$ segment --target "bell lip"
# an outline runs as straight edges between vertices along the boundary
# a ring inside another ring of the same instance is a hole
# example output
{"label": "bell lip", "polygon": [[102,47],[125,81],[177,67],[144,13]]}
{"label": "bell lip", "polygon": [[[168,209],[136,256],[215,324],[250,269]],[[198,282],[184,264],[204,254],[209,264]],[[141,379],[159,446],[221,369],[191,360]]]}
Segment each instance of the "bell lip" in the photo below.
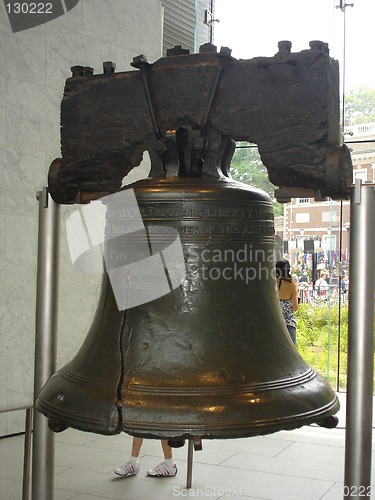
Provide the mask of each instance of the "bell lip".
{"label": "bell lip", "polygon": [[[325,406],[311,411],[290,416],[271,418],[267,420],[259,420],[251,423],[247,422],[228,425],[220,423],[216,425],[206,423],[187,426],[175,424],[173,424],[174,430],[170,431],[164,427],[164,429],[157,429],[158,425],[148,423],[142,426],[139,422],[122,421],[122,431],[133,436],[154,439],[187,439],[197,436],[206,439],[229,439],[249,437],[274,433],[283,430],[292,430],[300,428],[306,425],[316,424],[319,425],[328,418],[336,415],[340,408],[340,403],[336,394],[334,400]],[[181,432],[178,432],[178,427],[181,427]]]}
{"label": "bell lip", "polygon": [[107,401],[101,402],[101,412],[96,411],[95,416],[89,411],[80,415],[74,413],[69,409],[64,409],[56,405],[50,404],[43,396],[39,395],[38,399],[36,400],[35,407],[38,411],[50,420],[54,420],[58,422],[66,428],[73,428],[77,430],[105,435],[110,435],[122,433],[120,414],[120,408],[115,404],[110,403]]}

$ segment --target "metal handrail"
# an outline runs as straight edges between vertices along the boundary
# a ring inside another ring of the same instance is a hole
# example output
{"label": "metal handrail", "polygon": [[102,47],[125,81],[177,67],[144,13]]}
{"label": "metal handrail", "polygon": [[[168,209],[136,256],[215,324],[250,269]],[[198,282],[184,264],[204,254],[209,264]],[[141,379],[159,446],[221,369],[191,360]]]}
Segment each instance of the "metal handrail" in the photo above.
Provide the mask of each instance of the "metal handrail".
{"label": "metal handrail", "polygon": [[32,430],[33,412],[34,408],[32,404],[28,405],[17,406],[7,407],[0,407],[0,414],[9,412],[26,410],[25,425],[24,455],[23,470],[22,499],[23,500],[29,500],[30,473],[31,439]]}

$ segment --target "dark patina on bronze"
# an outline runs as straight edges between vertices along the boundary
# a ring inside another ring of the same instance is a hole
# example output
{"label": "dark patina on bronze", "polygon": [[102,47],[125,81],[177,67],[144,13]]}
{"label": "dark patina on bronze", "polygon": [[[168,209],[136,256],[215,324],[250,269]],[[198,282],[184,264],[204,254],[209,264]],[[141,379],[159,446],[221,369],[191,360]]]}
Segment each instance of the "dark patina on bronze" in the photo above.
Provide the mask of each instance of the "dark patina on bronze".
{"label": "dark patina on bronze", "polygon": [[[312,49],[293,54],[284,42],[275,57],[236,62],[226,48],[218,53],[210,44],[193,56],[179,50],[151,65],[141,56],[133,62],[140,71],[94,75],[77,72],[67,81],[62,107],[62,157],[50,170],[50,190],[57,202],[83,204],[120,188],[123,177],[141,161],[143,151],[149,150],[152,165],[149,178],[121,188],[134,190],[146,229],[154,233],[167,226],[179,232],[187,274],[179,287],[159,299],[119,312],[107,273],[104,274],[98,307],[87,338],[75,358],[52,377],[38,396],[37,408],[54,422],[54,428],[72,427],[102,434],[126,433],[151,438],[167,438],[178,443],[184,438],[231,438],[263,434],[313,423],[332,426],[340,404],[331,386],[302,359],[289,338],[280,312],[273,275],[274,229],[272,203],[268,194],[230,179],[229,167],[236,139],[256,142],[273,183],[281,186],[302,187],[336,198],[346,198],[351,180],[351,161],[346,147],[340,144],[338,98],[338,68],[323,45],[313,44]],[[121,263],[126,244],[121,235],[106,242],[106,250],[115,263]],[[107,207],[107,228],[122,227],[122,212],[114,201]]]}

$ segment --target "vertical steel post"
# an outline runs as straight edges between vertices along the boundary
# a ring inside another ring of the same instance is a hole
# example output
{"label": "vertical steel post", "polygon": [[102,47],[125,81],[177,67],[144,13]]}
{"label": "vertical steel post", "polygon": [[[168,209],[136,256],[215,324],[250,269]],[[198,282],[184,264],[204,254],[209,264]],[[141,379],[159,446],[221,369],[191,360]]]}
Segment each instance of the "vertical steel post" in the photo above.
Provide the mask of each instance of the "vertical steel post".
{"label": "vertical steel post", "polygon": [[346,432],[345,461],[344,499],[354,499],[366,497],[371,498],[371,464],[372,430],[373,374],[374,342],[374,319],[375,229],[374,221],[375,207],[375,184],[362,184],[358,180],[351,193],[350,257],[349,316],[347,390]]}
{"label": "vertical steel post", "polygon": [[32,432],[33,412],[33,408],[26,408],[25,429],[24,454],[23,475],[22,500],[29,500],[30,475],[30,464],[31,448],[32,438],[31,440]]}
{"label": "vertical steel post", "polygon": [[188,441],[187,465],[187,474],[186,485],[186,489],[190,489],[192,485],[192,475],[193,463],[194,443],[194,439],[192,438],[191,437]]}
{"label": "vertical steel post", "polygon": [[[36,326],[35,337],[34,397],[34,403],[41,389],[47,380],[56,370],[58,290],[59,244],[59,205],[54,203],[45,187],[37,196],[39,203],[38,255],[37,268]],[[34,417],[32,471],[32,500],[53,500],[54,492],[54,435],[48,426],[47,418],[35,410]]]}

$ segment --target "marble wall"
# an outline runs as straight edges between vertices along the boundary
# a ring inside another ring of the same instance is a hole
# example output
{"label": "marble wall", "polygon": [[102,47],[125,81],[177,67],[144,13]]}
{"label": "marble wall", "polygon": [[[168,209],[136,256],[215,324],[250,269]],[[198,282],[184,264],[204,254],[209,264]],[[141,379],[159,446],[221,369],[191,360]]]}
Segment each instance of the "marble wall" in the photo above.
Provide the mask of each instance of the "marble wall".
{"label": "marble wall", "polygon": [[[46,183],[46,175],[51,161],[60,155],[59,108],[65,81],[73,65],[93,66],[95,73],[102,73],[102,61],[116,61],[118,71],[131,70],[130,63],[134,56],[145,53],[151,62],[161,56],[163,8],[158,0],[80,0],[77,6],[60,18],[22,32],[11,33],[3,1],[0,5],[0,379],[0,408],[32,403],[33,393],[35,309],[38,206],[35,195]],[[75,207],[62,207],[59,302],[58,366],[64,364],[77,352],[88,330],[97,303],[99,276],[83,274],[73,270],[68,254],[63,222]],[[0,436],[22,431],[24,426],[24,412],[0,413]],[[125,183],[147,176],[148,166],[147,161],[130,174]]]}

